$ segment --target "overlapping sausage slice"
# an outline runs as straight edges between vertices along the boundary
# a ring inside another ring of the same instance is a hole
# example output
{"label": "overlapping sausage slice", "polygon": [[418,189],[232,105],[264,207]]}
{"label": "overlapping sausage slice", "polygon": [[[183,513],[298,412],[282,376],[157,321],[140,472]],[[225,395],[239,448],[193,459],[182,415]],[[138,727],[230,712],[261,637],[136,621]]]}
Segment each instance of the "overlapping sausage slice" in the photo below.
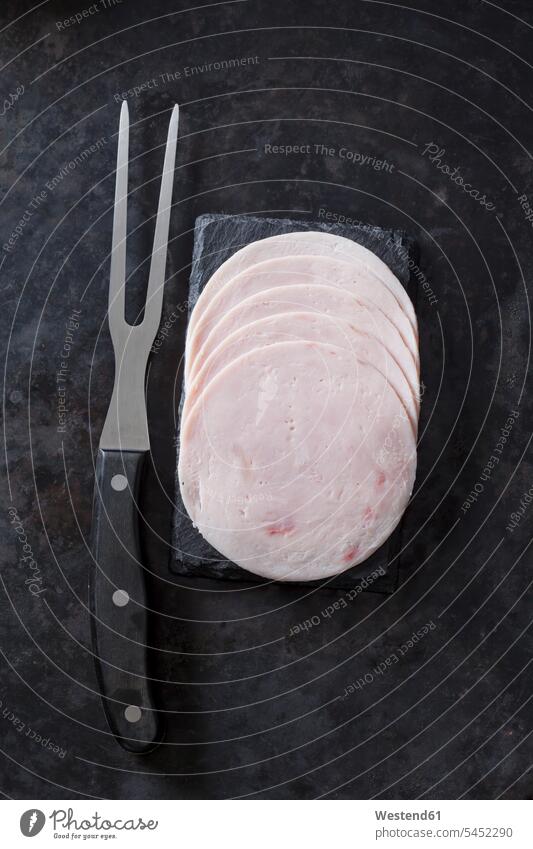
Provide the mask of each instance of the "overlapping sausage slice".
{"label": "overlapping sausage slice", "polygon": [[387,539],[403,514],[413,487],[416,465],[416,441],[402,402],[381,373],[371,365],[359,361],[351,351],[316,342],[284,342],[254,349],[229,363],[208,385],[183,420],[178,474],[182,497],[188,513],[199,531],[223,556],[257,575],[279,581],[326,579],[366,559]]}

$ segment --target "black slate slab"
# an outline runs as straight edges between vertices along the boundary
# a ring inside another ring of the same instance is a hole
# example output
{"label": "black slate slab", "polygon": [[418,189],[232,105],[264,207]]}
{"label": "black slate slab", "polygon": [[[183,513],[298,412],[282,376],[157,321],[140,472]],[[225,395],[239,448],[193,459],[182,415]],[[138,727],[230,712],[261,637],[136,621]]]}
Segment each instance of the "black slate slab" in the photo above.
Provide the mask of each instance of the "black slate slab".
{"label": "black slate slab", "polygon": [[[284,233],[305,230],[319,230],[352,239],[370,249],[388,265],[405,287],[416,306],[416,281],[410,270],[417,261],[417,246],[405,233],[364,224],[346,225],[334,222],[263,218],[243,215],[204,214],[196,219],[193,257],[189,287],[189,316],[205,284],[217,268],[240,248],[254,241]],[[173,546],[175,557],[171,564],[172,571],[188,577],[204,577],[243,581],[253,584],[264,583],[263,579],[252,575],[221,556],[201,535],[194,527],[183,505],[176,475],[175,510],[173,524]],[[388,593],[393,592],[398,582],[402,522],[387,542],[363,563],[328,581],[328,588],[350,590],[368,583],[364,588],[370,591]],[[316,586],[318,582],[306,582],[306,586]],[[181,410],[184,395],[182,390]]]}

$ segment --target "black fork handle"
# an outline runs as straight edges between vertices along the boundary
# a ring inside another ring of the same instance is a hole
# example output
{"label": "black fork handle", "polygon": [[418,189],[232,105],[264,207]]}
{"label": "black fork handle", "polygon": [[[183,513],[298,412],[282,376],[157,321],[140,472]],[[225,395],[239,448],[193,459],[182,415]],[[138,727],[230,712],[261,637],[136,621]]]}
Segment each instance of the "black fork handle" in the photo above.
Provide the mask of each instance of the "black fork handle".
{"label": "black fork handle", "polygon": [[120,745],[130,752],[142,754],[151,750],[161,741],[163,734],[162,722],[154,703],[148,673],[146,587],[139,531],[138,503],[143,469],[148,451],[116,451],[100,449],[97,456],[92,531],[92,550],[94,561],[91,571],[90,587],[92,635],[97,675],[104,709],[110,729]]}

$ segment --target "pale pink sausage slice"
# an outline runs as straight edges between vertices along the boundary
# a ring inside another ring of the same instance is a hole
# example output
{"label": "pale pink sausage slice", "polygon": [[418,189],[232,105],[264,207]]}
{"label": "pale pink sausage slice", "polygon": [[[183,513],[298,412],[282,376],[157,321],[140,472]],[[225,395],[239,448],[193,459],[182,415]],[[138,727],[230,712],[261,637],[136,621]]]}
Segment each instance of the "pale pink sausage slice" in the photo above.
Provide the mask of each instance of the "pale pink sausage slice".
{"label": "pale pink sausage slice", "polygon": [[418,342],[410,322],[389,289],[372,279],[370,274],[362,267],[358,268],[352,263],[326,257],[301,255],[267,260],[249,268],[226,283],[210,301],[202,306],[202,313],[193,327],[189,326],[186,347],[185,378],[188,382],[192,364],[213,326],[223,314],[246,298],[260,291],[278,286],[308,283],[316,283],[343,289],[351,293],[365,306],[375,305],[397,327],[405,343],[411,352],[418,367]]}
{"label": "pale pink sausage slice", "polygon": [[291,255],[318,255],[341,259],[355,264],[365,266],[374,277],[388,287],[404,311],[417,335],[417,320],[413,305],[405,289],[386,263],[370,250],[344,237],[318,231],[299,231],[258,240],[240,249],[221,265],[213,275],[199,297],[189,325],[191,332],[205,308],[223,285],[231,279],[255,264],[269,259]]}
{"label": "pale pink sausage slice", "polygon": [[415,434],[417,434],[419,406],[415,399],[404,374],[396,362],[378,340],[371,336],[357,332],[347,321],[327,315],[310,312],[279,313],[247,324],[231,334],[213,350],[203,363],[190,386],[182,413],[184,417],[210,381],[227,365],[238,357],[256,348],[280,342],[301,340],[319,342],[347,349],[353,353],[359,361],[369,363],[379,370],[388,381],[401,400],[405,407]]}
{"label": "pale pink sausage slice", "polygon": [[319,343],[287,342],[256,349],[233,361],[210,382],[182,425],[178,473],[183,502],[196,528],[223,556],[251,572],[272,580],[301,580],[327,579],[363,561],[389,537],[405,510],[414,484],[416,468],[416,447],[412,429],[399,398],[378,370],[359,361],[351,352]]}
{"label": "pale pink sausage slice", "polygon": [[264,317],[280,313],[310,311],[346,320],[357,332],[366,334],[379,340],[394,359],[405,375],[415,399],[419,399],[419,383],[417,367],[414,359],[396,328],[379,309],[372,306],[363,306],[356,297],[343,289],[329,286],[300,284],[273,288],[259,293],[246,299],[242,303],[226,312],[214,326],[204,343],[200,354],[191,361],[186,391],[211,352],[232,333],[244,325]]}

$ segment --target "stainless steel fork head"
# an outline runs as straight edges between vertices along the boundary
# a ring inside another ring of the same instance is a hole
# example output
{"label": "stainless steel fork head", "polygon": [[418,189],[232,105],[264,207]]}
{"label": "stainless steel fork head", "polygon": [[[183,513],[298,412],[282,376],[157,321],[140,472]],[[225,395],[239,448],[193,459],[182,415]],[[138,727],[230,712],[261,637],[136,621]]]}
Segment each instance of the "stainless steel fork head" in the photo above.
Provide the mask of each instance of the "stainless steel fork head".
{"label": "stainless steel fork head", "polygon": [[118,145],[108,312],[110,330],[115,356],[115,378],[112,396],[100,441],[100,448],[113,450],[148,451],[150,447],[148,431],[144,382],[148,357],[161,320],[170,216],[179,116],[178,105],[174,106],[169,125],[151,259],[143,323],[133,326],[125,320],[126,254],[127,220],[129,117],[127,103],[123,101],[120,118]]}

